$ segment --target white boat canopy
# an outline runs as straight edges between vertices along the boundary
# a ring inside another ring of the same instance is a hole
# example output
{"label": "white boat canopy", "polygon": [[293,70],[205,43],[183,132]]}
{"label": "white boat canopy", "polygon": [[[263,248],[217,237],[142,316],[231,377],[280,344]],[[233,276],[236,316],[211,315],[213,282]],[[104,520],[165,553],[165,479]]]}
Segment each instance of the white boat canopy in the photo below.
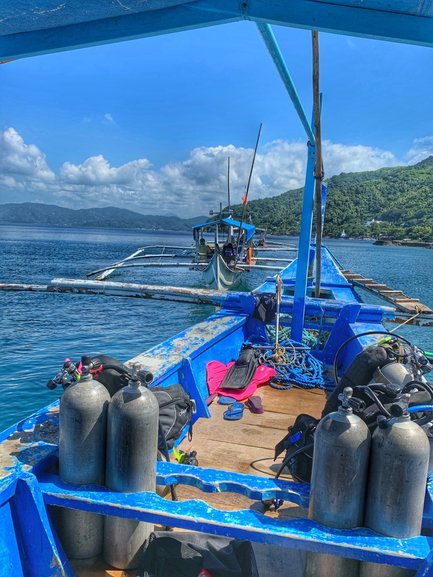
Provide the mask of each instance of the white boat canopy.
{"label": "white boat canopy", "polygon": [[433,2],[429,0],[319,0],[126,0],[119,1],[95,0],[2,0],[0,10],[0,61],[112,42],[162,34],[243,20],[287,26],[429,46],[433,46]]}

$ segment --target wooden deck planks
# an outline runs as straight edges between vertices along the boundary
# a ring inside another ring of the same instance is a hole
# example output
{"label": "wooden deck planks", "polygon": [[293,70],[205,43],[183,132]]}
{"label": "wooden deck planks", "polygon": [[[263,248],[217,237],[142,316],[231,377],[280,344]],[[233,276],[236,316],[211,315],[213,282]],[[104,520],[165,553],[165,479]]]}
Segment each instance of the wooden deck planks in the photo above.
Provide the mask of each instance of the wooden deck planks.
{"label": "wooden deck planks", "polygon": [[227,407],[219,404],[215,401],[210,408],[212,419],[202,419],[195,425],[192,441],[186,441],[180,446],[184,450],[197,450],[200,466],[224,469],[251,474],[256,473],[250,466],[251,461],[263,457],[272,457],[275,445],[286,433],[288,428],[294,421],[297,415],[304,412],[319,418],[323,407],[326,393],[318,389],[306,390],[293,388],[285,391],[277,390],[265,385],[259,389],[256,394],[261,396],[264,409],[264,414],[253,414],[246,407],[242,419],[235,421],[224,420],[223,414]]}
{"label": "wooden deck planks", "polygon": [[[196,450],[200,466],[235,471],[240,473],[273,476],[279,468],[281,460],[273,461],[275,444],[286,434],[288,428],[294,421],[297,415],[304,412],[320,418],[325,400],[325,392],[317,389],[307,390],[294,388],[282,391],[266,386],[259,389],[256,394],[261,396],[265,411],[262,415],[252,413],[246,408],[242,419],[238,421],[227,421],[223,419],[223,414],[227,407],[219,405],[215,402],[210,407],[212,418],[207,420],[202,419],[195,428],[192,442],[184,442],[182,446],[183,450]],[[198,489],[180,485],[177,489],[179,500],[203,499],[213,507],[225,510],[248,508],[264,512],[263,503],[252,501],[243,496],[232,493],[203,494]],[[273,517],[284,519],[307,516],[307,510],[290,503],[285,503],[278,511],[265,513]],[[286,469],[281,478],[292,480]]]}
{"label": "wooden deck planks", "polygon": [[[273,475],[278,470],[281,460],[274,463],[274,447],[285,435],[289,426],[293,423],[297,415],[304,412],[319,417],[324,406],[325,396],[323,391],[316,389],[311,390],[293,389],[282,391],[266,386],[261,388],[255,393],[261,396],[265,412],[261,414],[253,414],[246,408],[242,419],[238,421],[227,421],[223,419],[223,413],[228,408],[215,402],[209,407],[213,418],[200,420],[195,427],[192,442],[186,441],[180,446],[184,451],[195,450],[200,466],[228,470],[246,474]],[[244,497],[230,493],[202,495],[198,490],[181,485],[177,490],[180,499],[203,498],[212,506],[229,510],[253,506],[253,502]],[[286,516],[306,514],[297,507],[290,505],[284,508]],[[288,475],[282,477],[290,479]]]}

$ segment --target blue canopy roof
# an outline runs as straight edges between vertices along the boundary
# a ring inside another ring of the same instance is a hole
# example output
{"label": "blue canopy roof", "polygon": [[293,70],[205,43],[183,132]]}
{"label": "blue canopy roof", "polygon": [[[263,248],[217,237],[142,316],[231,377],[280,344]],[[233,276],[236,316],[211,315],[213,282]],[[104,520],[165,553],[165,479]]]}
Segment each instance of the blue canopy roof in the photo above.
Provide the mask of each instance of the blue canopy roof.
{"label": "blue canopy roof", "polygon": [[258,0],[241,2],[236,0],[126,0],[115,2],[96,0],[20,0],[2,0],[1,6],[0,49],[0,60],[22,57],[93,45],[161,34],[212,25],[244,20],[304,28],[364,37],[433,46],[433,3],[429,0],[294,0],[283,2],[279,0]]}
{"label": "blue canopy roof", "polygon": [[193,228],[194,231],[200,229],[213,227],[224,224],[235,227],[239,228],[240,226],[246,233],[246,238],[249,242],[253,237],[256,231],[256,227],[252,224],[242,223],[241,222],[231,218],[223,218],[216,220],[210,221],[200,224],[195,225]]}

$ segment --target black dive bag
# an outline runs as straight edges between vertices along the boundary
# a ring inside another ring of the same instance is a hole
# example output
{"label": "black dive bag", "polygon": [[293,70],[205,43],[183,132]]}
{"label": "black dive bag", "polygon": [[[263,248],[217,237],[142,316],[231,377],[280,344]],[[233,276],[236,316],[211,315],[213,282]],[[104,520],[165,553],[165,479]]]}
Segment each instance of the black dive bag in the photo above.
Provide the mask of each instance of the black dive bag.
{"label": "black dive bag", "polygon": [[307,414],[300,414],[296,419],[294,424],[288,428],[288,434],[276,445],[274,459],[275,461],[285,450],[285,455],[279,471],[277,473],[276,477],[277,479],[286,466],[295,480],[306,483],[310,482],[312,470],[312,463],[314,443],[314,434],[318,424],[319,420]]}
{"label": "black dive bag", "polygon": [[177,384],[166,387],[148,387],[156,397],[159,405],[159,416],[160,432],[165,436],[159,438],[158,447],[162,452],[167,448],[172,449],[176,440],[180,437],[185,427],[189,426],[188,435],[191,440],[192,436],[192,417],[195,411],[195,403],[185,391],[180,384]]}
{"label": "black dive bag", "polygon": [[150,534],[138,573],[139,577],[197,577],[202,571],[207,570],[206,574],[215,577],[259,577],[253,547],[249,541],[239,540],[204,533],[188,532],[172,534],[164,532]]}

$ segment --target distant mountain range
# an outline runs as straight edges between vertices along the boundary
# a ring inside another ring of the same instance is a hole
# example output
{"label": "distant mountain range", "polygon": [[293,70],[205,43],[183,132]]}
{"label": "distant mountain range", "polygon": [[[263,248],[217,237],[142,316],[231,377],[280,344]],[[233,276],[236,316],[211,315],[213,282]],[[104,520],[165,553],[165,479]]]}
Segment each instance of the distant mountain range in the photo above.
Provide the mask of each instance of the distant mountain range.
{"label": "distant mountain range", "polygon": [[[324,230],[326,236],[339,237],[343,231],[350,237],[378,237],[382,235],[396,239],[408,238],[425,241],[433,240],[433,155],[416,165],[381,169],[374,171],[354,173],[344,173],[327,179],[328,191]],[[140,228],[150,230],[190,230],[193,225],[205,221],[206,217],[184,219],[174,216],[143,215],[129,210],[112,207],[74,210],[51,205],[33,203],[11,204],[0,205],[0,224],[25,224],[70,227]],[[303,189],[295,189],[277,196],[250,201],[247,206],[247,219],[271,233],[280,234],[299,234]],[[241,217],[242,205],[233,206],[235,217]]]}
{"label": "distant mountain range", "polygon": [[174,216],[166,216],[144,215],[125,209],[110,207],[73,210],[53,205],[25,202],[27,203],[16,203],[0,204],[0,224],[35,225],[65,227],[125,228],[130,229],[163,230],[190,230],[195,224],[205,221],[206,217],[196,217],[189,219],[184,219]]}

